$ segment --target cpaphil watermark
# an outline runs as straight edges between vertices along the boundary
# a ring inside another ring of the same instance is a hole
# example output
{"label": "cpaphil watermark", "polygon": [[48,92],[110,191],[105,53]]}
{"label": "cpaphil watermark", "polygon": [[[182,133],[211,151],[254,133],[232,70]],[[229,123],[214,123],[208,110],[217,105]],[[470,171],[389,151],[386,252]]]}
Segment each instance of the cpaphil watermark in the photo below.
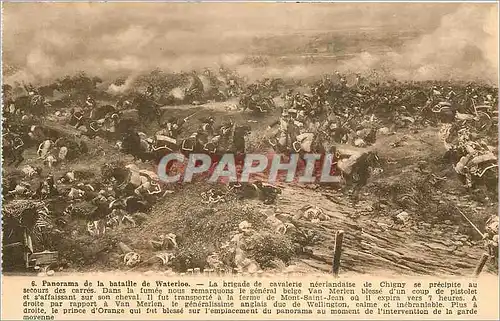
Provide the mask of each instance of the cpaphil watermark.
{"label": "cpaphil watermark", "polygon": [[158,176],[164,183],[187,182],[192,182],[195,177],[201,177],[212,183],[220,182],[224,183],[233,182],[249,182],[256,179],[273,183],[279,181],[305,183],[339,183],[341,179],[336,169],[336,160],[334,154],[305,154],[300,156],[296,154],[285,155],[277,154],[233,154],[229,153],[218,156],[192,153],[187,156],[181,153],[172,153],[164,156],[158,165]]}

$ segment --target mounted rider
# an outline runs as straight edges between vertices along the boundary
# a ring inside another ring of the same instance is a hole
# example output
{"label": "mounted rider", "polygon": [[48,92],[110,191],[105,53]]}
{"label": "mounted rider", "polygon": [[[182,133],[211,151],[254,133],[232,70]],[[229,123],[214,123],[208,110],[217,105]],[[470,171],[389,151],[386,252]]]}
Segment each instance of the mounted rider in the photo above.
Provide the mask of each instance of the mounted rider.
{"label": "mounted rider", "polygon": [[285,101],[285,105],[286,105],[290,108],[291,108],[293,103],[293,99],[294,95],[293,96],[293,91],[292,89],[288,89],[287,92],[282,95],[283,100]]}
{"label": "mounted rider", "polygon": [[33,96],[37,94],[37,90],[35,86],[31,84],[24,84],[24,87],[28,95],[29,96]]}
{"label": "mounted rider", "polygon": [[442,99],[442,93],[441,89],[436,86],[433,86],[431,92],[430,96],[434,101],[438,99]]}
{"label": "mounted rider", "polygon": [[180,133],[182,126],[187,122],[187,118],[181,119],[176,118],[178,117],[170,117],[167,122],[163,124],[163,128],[156,133],[153,141],[153,145],[155,149],[166,148],[171,149],[172,145],[177,145],[177,139]]}
{"label": "mounted rider", "polygon": [[232,119],[228,119],[219,126],[218,126],[216,131],[215,129],[215,134],[218,135],[224,136],[228,136],[233,128],[235,124],[233,120]]}
{"label": "mounted rider", "polygon": [[89,94],[86,98],[85,103],[86,108],[93,110],[96,106],[96,102],[94,98],[90,95]]}
{"label": "mounted rider", "polygon": [[189,118],[180,119],[176,117],[170,117],[167,122],[166,125],[166,129],[167,129],[170,136],[176,139],[177,139],[185,123],[187,123],[188,119]]}
{"label": "mounted rider", "polygon": [[452,87],[450,87],[452,86],[448,87],[448,93],[445,98],[446,98],[447,101],[450,102],[456,97],[456,93],[454,92]]}
{"label": "mounted rider", "polygon": [[292,108],[296,110],[299,110],[304,108],[302,101],[302,97],[301,97],[300,93],[296,93],[293,98],[292,104]]}
{"label": "mounted rider", "polygon": [[77,129],[83,125],[84,125],[84,109],[81,107],[75,107],[71,109],[72,118],[70,122],[71,126],[72,125]]}
{"label": "mounted rider", "polygon": [[147,97],[151,99],[153,99],[153,98],[155,94],[155,89],[153,85],[148,85],[145,91],[146,98]]}
{"label": "mounted rider", "polygon": [[11,143],[14,150],[18,150],[22,147],[24,146],[24,142],[20,135],[17,133],[11,130],[9,126],[4,125],[4,131],[2,135],[5,138]]}
{"label": "mounted rider", "polygon": [[2,86],[2,92],[3,106],[4,116],[6,112],[12,113],[11,114],[15,113],[16,109],[15,111],[14,100],[12,94],[12,87],[9,85],[5,84],[3,85]]}
{"label": "mounted rider", "polygon": [[[28,94],[31,112],[31,114],[41,116],[40,111],[43,115],[45,112],[45,98],[41,94],[37,88],[31,84],[27,85],[23,85]],[[22,109],[20,113],[23,113]]]}
{"label": "mounted rider", "polygon": [[207,134],[208,136],[212,136],[214,133],[214,129],[215,119],[211,116],[207,117],[205,117],[200,119],[200,120],[202,123],[200,127],[200,131]]}

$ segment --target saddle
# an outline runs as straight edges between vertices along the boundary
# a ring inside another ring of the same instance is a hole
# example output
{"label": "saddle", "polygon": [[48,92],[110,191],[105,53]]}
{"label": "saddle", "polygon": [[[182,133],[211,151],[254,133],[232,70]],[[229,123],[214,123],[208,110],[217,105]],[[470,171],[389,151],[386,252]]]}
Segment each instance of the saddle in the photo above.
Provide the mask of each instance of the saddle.
{"label": "saddle", "polygon": [[297,141],[296,141],[292,143],[292,146],[295,152],[297,152],[297,153],[301,151],[301,142]]}
{"label": "saddle", "polygon": [[196,145],[196,139],[195,137],[191,137],[186,139],[185,139],[182,144],[182,149],[186,151],[193,151]]}
{"label": "saddle", "polygon": [[[89,128],[93,130],[95,132],[97,132],[99,130],[100,126],[99,122],[95,121],[93,121],[89,124]],[[97,128],[94,127],[96,126]]]}
{"label": "saddle", "polygon": [[73,113],[73,117],[77,119],[77,120],[81,120],[83,117],[83,113],[79,111]]}
{"label": "saddle", "polygon": [[14,149],[16,150],[23,146],[24,144],[23,140],[19,137],[14,137],[12,141]]}
{"label": "saddle", "polygon": [[212,142],[207,142],[209,143],[204,144],[204,150],[211,153],[215,153],[217,150],[217,146],[216,144]]}
{"label": "saddle", "polygon": [[[311,138],[311,134],[309,133],[305,133],[300,135],[299,135],[296,137],[296,141],[292,143],[292,146],[296,153],[300,152],[302,150],[302,146],[301,146],[306,139]],[[312,141],[311,142],[312,144]]]}
{"label": "saddle", "polygon": [[177,140],[171,137],[163,135],[156,135],[155,138],[155,143],[153,147],[153,150],[158,150],[166,148],[167,149],[172,150],[171,145],[171,144],[176,145],[177,145]]}

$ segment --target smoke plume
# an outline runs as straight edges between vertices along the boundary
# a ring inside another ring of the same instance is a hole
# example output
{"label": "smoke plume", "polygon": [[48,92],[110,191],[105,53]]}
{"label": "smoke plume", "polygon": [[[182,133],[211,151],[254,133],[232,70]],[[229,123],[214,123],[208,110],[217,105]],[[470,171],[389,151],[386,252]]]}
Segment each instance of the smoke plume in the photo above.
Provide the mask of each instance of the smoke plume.
{"label": "smoke plume", "polygon": [[[351,3],[118,3],[4,3],[3,32],[4,82],[20,81],[46,83],[55,78],[82,71],[111,82],[117,77],[130,77],[122,86],[109,86],[109,92],[117,93],[127,90],[136,75],[158,68],[171,73],[206,68],[216,69],[220,65],[236,69],[240,74],[254,80],[264,77],[302,78],[340,70],[363,72],[375,69],[382,71],[389,69],[389,75],[404,79],[417,79],[478,78],[491,81],[497,79],[498,16],[495,4]],[[263,62],[251,62],[255,57],[263,58]]]}
{"label": "smoke plume", "polygon": [[455,12],[444,16],[441,20],[439,27],[435,30],[405,44],[401,50],[388,52],[382,55],[372,54],[368,52],[363,52],[354,58],[343,63],[339,69],[356,71],[383,70],[397,79],[416,80],[448,79],[463,80],[481,80],[496,83],[498,78],[498,15],[495,7],[484,7],[464,5]]}

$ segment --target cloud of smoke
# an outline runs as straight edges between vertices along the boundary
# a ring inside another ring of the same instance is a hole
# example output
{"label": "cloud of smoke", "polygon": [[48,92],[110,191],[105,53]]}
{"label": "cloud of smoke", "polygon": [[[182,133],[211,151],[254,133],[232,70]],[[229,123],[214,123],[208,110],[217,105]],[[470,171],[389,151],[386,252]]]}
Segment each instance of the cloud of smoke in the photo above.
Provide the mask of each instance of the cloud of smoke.
{"label": "cloud of smoke", "polygon": [[[216,68],[220,65],[233,68],[251,80],[267,77],[302,78],[340,70],[350,70],[356,72],[388,68],[391,75],[404,79],[457,78],[479,77],[488,80],[497,78],[498,18],[495,5],[487,4],[360,4],[293,4],[289,4],[169,3],[130,4],[122,3],[75,3],[71,4],[31,3],[6,3],[4,7],[4,63],[15,68],[4,76],[6,81],[48,82],[55,78],[81,71],[109,80],[125,76],[130,78],[121,86],[112,85],[107,89],[112,93],[119,93],[130,89],[134,76],[157,68],[171,72],[189,71],[193,69]],[[347,46],[338,54],[321,51],[326,42],[336,43],[338,34],[348,39],[364,33],[361,43]],[[377,35],[395,34],[400,36],[406,30],[415,34],[403,44],[373,43]],[[316,56],[346,54],[353,58],[308,60],[306,52],[311,52],[311,48],[320,50]],[[264,56],[269,62],[262,66],[247,63],[247,57]]]}
{"label": "cloud of smoke", "polygon": [[456,12],[446,15],[441,19],[440,26],[435,30],[407,43],[398,51],[393,51],[380,55],[363,52],[354,58],[343,63],[338,69],[355,71],[384,70],[389,75],[399,79],[424,80],[437,79],[474,80],[481,80],[496,83],[498,78],[498,14],[495,6],[473,6],[463,5]]}
{"label": "cloud of smoke", "polygon": [[128,91],[129,91],[137,78],[137,75],[132,75],[125,80],[123,84],[119,85],[117,85],[113,83],[107,88],[107,93],[114,95],[117,95],[122,94]]}
{"label": "cloud of smoke", "polygon": [[178,87],[176,87],[170,91],[170,94],[177,99],[182,100],[183,100],[185,96],[185,92],[184,88]]}

